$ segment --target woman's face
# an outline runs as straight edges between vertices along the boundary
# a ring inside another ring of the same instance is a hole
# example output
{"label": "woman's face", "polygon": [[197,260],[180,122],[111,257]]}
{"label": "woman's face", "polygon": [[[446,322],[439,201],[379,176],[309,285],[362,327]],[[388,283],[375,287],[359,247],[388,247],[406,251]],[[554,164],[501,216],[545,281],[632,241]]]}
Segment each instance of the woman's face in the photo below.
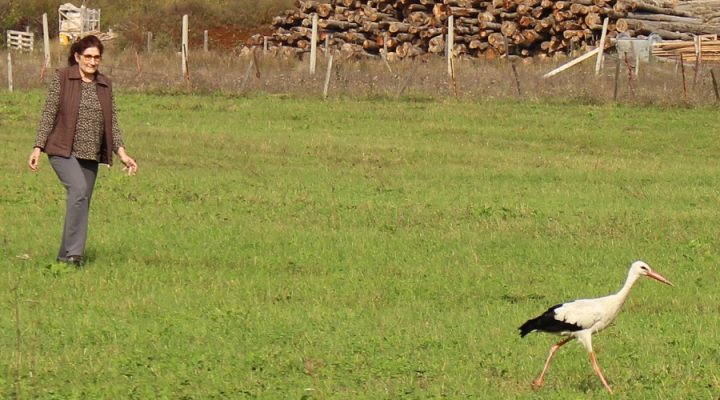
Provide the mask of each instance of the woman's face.
{"label": "woman's face", "polygon": [[84,50],[82,54],[75,53],[75,58],[78,63],[82,76],[88,78],[92,78],[97,71],[99,65],[101,61],[101,55],[99,49],[96,47],[91,47]]}

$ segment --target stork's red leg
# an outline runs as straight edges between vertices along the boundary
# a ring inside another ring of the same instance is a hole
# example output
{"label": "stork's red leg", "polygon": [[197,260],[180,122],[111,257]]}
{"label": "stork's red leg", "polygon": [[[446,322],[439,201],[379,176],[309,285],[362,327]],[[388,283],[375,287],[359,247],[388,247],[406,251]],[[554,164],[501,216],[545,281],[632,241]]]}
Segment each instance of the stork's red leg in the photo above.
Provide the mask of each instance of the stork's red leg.
{"label": "stork's red leg", "polygon": [[549,355],[546,361],[543,369],[539,376],[532,383],[532,388],[536,390],[542,387],[544,383],[544,377],[548,369],[552,359],[559,348],[568,342],[573,338],[569,337],[562,340],[551,347]]}
{"label": "stork's red leg", "polygon": [[612,394],[612,390],[610,386],[608,385],[607,381],[603,375],[597,362],[595,353],[593,350],[590,354],[590,355],[592,366],[595,372],[598,376],[603,384],[610,394]]}

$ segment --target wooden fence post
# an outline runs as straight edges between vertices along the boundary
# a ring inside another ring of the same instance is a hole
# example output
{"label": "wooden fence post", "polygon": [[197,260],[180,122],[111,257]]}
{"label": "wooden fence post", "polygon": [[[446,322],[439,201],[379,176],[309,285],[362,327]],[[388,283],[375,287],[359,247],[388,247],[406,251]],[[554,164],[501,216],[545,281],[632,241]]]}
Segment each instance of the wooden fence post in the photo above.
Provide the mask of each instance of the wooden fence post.
{"label": "wooden fence post", "polygon": [[685,102],[687,102],[687,87],[685,74],[684,61],[683,55],[681,52],[680,57],[680,65],[682,77],[683,89],[683,97]]}
{"label": "wooden fence post", "polygon": [[316,71],[317,52],[318,30],[318,20],[319,18],[316,12],[312,17],[312,32],[311,43],[310,66],[310,74],[314,75]]}
{"label": "wooden fence post", "polygon": [[8,66],[7,71],[8,69],[8,89],[11,93],[13,90],[13,79],[12,62],[12,58],[11,53],[12,52],[8,51],[7,58],[7,62]]}
{"label": "wooden fence post", "polygon": [[450,15],[448,18],[448,32],[447,49],[447,53],[448,73],[452,78],[453,74],[453,66],[452,64],[453,60],[454,34],[454,16]]}
{"label": "wooden fence post", "polygon": [[618,54],[617,59],[615,71],[614,88],[613,101],[617,102],[618,96],[619,84],[620,66],[621,62],[620,58],[620,54]]}
{"label": "wooden fence post", "polygon": [[696,59],[695,66],[693,81],[693,87],[697,86],[698,81],[698,77],[701,69],[702,63],[702,41],[700,36],[695,36],[694,40],[695,52]]}
{"label": "wooden fence post", "polygon": [[[635,98],[636,93],[633,81],[637,79],[635,75],[635,70],[631,64],[628,57],[628,53],[624,53],[624,60],[626,67],[628,71],[628,87],[633,98]],[[635,52],[634,51],[631,42],[631,51]]]}
{"label": "wooden fence post", "polygon": [[204,40],[204,42],[203,46],[204,52],[208,52],[208,43],[209,39],[208,34],[208,30],[204,30],[203,34]]}
{"label": "wooden fence post", "polygon": [[714,69],[711,69],[710,72],[714,91],[716,100],[716,102],[720,103],[720,93],[718,89],[718,85],[716,77],[714,71]]}
{"label": "wooden fence post", "polygon": [[147,41],[146,50],[149,54],[151,51],[151,47],[152,49],[151,42],[152,44],[153,33],[151,32],[147,32]]}
{"label": "wooden fence post", "polygon": [[80,37],[84,36],[85,28],[86,28],[87,14],[87,9],[84,3],[81,6],[81,12],[80,33]]}
{"label": "wooden fence post", "polygon": [[388,32],[384,32],[383,37],[383,56],[387,62],[388,49],[388,46],[389,34]]}
{"label": "wooden fence post", "polygon": [[254,57],[251,57],[250,59],[244,75],[240,89],[240,91],[242,94],[245,90],[246,85],[249,79],[249,77],[254,66],[255,60],[254,62]]}
{"label": "wooden fence post", "polygon": [[511,61],[510,62],[515,82],[517,92],[519,97],[521,98],[522,96],[520,81],[515,62]]}
{"label": "wooden fence post", "polygon": [[331,75],[333,63],[333,56],[334,55],[330,54],[328,62],[323,93],[323,99],[326,99],[327,97],[329,86]]}
{"label": "wooden fence post", "polygon": [[451,57],[452,58],[449,58],[450,62],[451,74],[451,78],[453,86],[453,90],[456,100],[459,96],[457,80],[455,68],[455,59]]}
{"label": "wooden fence post", "polygon": [[187,62],[188,54],[188,16],[187,14],[182,17],[182,46],[181,50],[182,66],[182,73],[185,78],[188,74]]}
{"label": "wooden fence post", "polygon": [[47,13],[44,13],[42,18],[43,26],[44,51],[44,68],[46,69],[51,67],[50,45],[49,40],[49,33]]}

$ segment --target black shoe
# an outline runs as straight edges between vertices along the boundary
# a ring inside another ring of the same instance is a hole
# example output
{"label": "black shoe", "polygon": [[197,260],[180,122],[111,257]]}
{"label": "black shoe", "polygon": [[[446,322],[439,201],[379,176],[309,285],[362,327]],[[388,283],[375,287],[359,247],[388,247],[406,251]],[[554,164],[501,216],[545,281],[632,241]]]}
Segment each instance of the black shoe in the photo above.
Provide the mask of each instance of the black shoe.
{"label": "black shoe", "polygon": [[68,258],[68,262],[73,265],[79,267],[83,266],[84,265],[84,261],[82,256],[69,256]]}
{"label": "black shoe", "polygon": [[69,256],[66,258],[57,258],[57,261],[73,265],[77,267],[80,267],[84,265],[84,261],[82,256],[74,255],[76,256]]}

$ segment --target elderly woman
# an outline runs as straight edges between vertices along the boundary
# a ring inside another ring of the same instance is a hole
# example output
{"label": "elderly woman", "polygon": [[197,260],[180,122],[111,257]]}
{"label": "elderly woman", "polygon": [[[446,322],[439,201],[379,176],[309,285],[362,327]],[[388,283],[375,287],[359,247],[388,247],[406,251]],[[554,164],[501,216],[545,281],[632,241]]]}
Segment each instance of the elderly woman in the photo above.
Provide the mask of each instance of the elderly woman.
{"label": "elderly woman", "polygon": [[137,163],[126,152],[117,121],[111,83],[109,79],[98,71],[104,47],[101,41],[95,36],[89,35],[71,45],[67,68],[59,69],[49,85],[47,98],[38,129],[34,147],[28,161],[30,171],[37,171],[41,152],[47,153],[50,163],[67,192],[67,199],[63,234],[57,260],[77,266],[83,265],[88,226],[89,207],[98,170],[99,163],[112,165],[113,152],[117,154],[130,175],[134,175],[138,168]]}

